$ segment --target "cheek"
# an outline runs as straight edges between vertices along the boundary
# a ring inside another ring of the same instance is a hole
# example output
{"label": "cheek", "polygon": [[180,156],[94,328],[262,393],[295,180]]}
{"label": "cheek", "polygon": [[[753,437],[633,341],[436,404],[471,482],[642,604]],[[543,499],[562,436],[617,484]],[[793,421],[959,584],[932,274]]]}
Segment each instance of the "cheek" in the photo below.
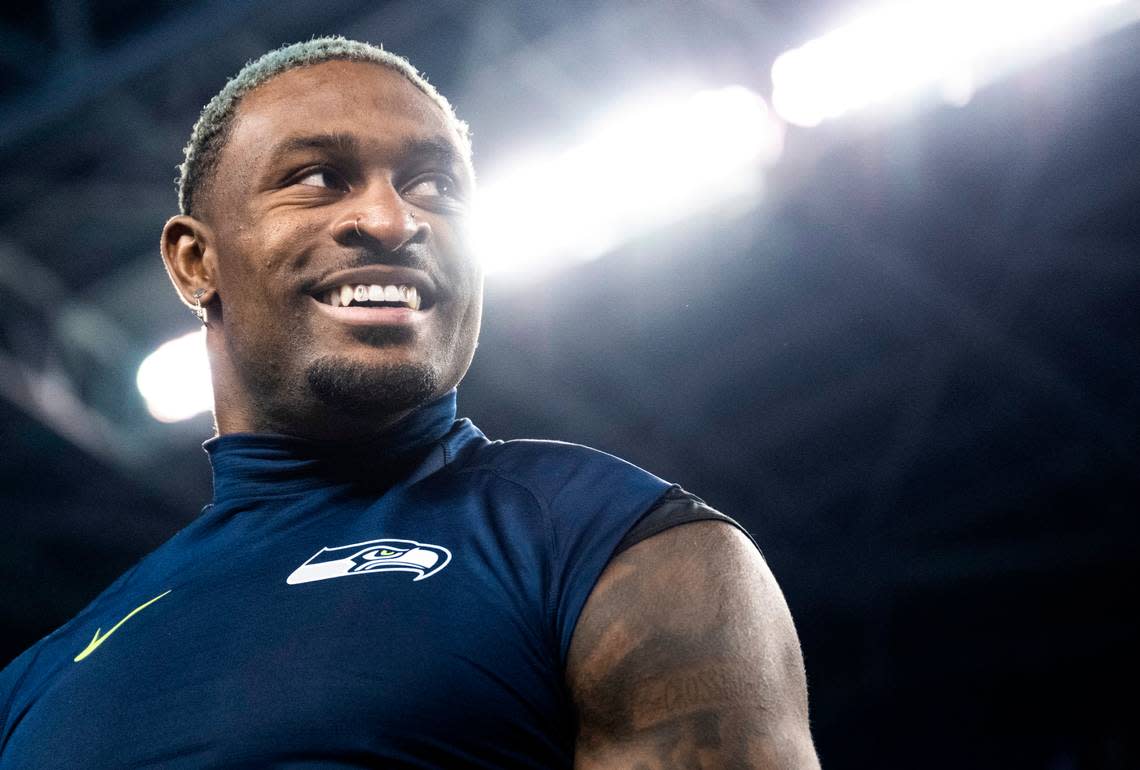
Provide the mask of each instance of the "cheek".
{"label": "cheek", "polygon": [[453,328],[445,345],[448,357],[454,359],[457,363],[464,362],[469,363],[479,335],[482,315],[482,297],[480,289],[481,285],[477,283],[467,288],[468,293],[463,296],[470,298],[458,306]]}
{"label": "cheek", "polygon": [[461,222],[438,231],[436,248],[447,265],[449,271],[454,277],[456,287],[461,289],[463,297],[472,297],[477,300],[481,299],[483,283],[483,274],[482,267],[475,255],[466,231]]}
{"label": "cheek", "polygon": [[262,302],[274,297],[282,298],[297,294],[297,277],[309,261],[313,252],[311,247],[324,229],[322,224],[293,217],[285,218],[263,217],[260,223],[252,223],[246,218],[234,217],[234,227],[220,243],[221,265],[231,292],[235,292],[235,300],[250,297]]}
{"label": "cheek", "polygon": [[313,246],[319,243],[320,237],[326,230],[325,223],[316,219],[297,216],[267,218],[260,226],[246,228],[242,240],[247,253],[256,254],[259,268],[269,275],[276,273],[288,274],[309,261]]}
{"label": "cheek", "polygon": [[457,341],[466,339],[477,335],[481,319],[482,305],[482,284],[481,277],[476,273],[462,275],[457,282],[458,297],[453,314],[453,333]]}

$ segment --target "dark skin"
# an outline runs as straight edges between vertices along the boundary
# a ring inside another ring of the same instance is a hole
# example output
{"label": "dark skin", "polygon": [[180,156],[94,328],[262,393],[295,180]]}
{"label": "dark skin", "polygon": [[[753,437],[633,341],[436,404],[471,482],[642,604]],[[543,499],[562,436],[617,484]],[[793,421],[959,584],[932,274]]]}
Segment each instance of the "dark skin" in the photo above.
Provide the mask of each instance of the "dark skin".
{"label": "dark skin", "polygon": [[[205,289],[202,301],[211,314],[208,337],[218,433],[274,432],[320,439],[351,439],[382,431],[415,407],[385,398],[384,382],[420,370],[432,384],[424,399],[444,394],[462,378],[473,356],[481,317],[483,271],[467,250],[463,233],[473,178],[459,138],[445,113],[402,75],[375,64],[334,61],[286,72],[245,95],[212,179],[204,186],[197,216],[173,216],[164,229],[161,246],[168,270],[182,297],[192,305],[194,290]],[[322,313],[312,294],[338,271],[364,267],[410,270],[434,287],[432,303],[416,324],[399,329],[350,326]],[[311,386],[309,374],[315,369],[333,370],[361,381],[360,391],[376,396],[374,403],[331,401]]]}
{"label": "dark skin", "polygon": [[788,608],[771,572],[751,542],[739,530],[719,521],[697,521],[669,529],[626,550],[609,564],[589,597],[572,639],[566,676],[578,708],[579,724],[575,766],[581,770],[728,768],[775,770],[807,770],[819,767],[809,731],[805,674],[799,644]]}
{"label": "dark skin", "polygon": [[[442,110],[401,75],[376,64],[334,61],[283,73],[244,97],[215,173],[199,195],[195,216],[174,216],[165,226],[161,247],[171,279],[188,305],[199,288],[210,314],[208,336],[218,433],[269,432],[323,439],[353,439],[382,431],[416,407],[399,401],[386,385],[414,372],[425,387],[420,401],[444,394],[463,378],[474,354],[481,316],[483,276],[464,235],[474,177],[460,138]],[[808,729],[805,678],[796,634],[779,588],[754,546],[735,529],[717,521],[677,526],[629,548],[610,563],[590,596],[571,641],[566,680],[579,716],[576,768],[818,768]],[[338,270],[410,270],[432,288],[431,306],[408,327],[379,329],[345,324],[318,308],[314,296]],[[313,370],[350,373],[349,382],[365,383],[349,407],[314,385]]]}

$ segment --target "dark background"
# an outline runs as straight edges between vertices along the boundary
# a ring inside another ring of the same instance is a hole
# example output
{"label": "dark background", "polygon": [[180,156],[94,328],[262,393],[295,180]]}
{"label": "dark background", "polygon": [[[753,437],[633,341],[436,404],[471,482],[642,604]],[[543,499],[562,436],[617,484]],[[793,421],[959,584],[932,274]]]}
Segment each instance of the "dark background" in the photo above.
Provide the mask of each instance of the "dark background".
{"label": "dark background", "polygon": [[[475,365],[460,391],[460,409],[494,438],[551,437],[594,445],[678,482],[750,526],[785,589],[805,648],[817,745],[825,768],[1032,768],[1062,770],[1140,767],[1136,693],[1140,377],[1140,28],[1131,27],[1046,59],[982,90],[965,108],[931,105],[889,118],[864,115],[809,131],[793,129],[758,207],[708,212],[535,283],[489,279],[485,327]],[[161,342],[196,328],[165,278],[156,248],[162,221],[176,211],[175,168],[198,110],[246,60],[284,42],[334,32],[382,43],[420,66],[473,126],[478,166],[486,175],[518,145],[557,144],[587,115],[640,85],[677,72],[769,92],[768,68],[777,53],[827,29],[839,2],[430,2],[166,2],[62,0],[0,12],[0,664],[69,618],[121,572],[191,519],[210,496],[208,463],[199,446],[212,429],[208,416],[167,426],[148,417],[133,381],[139,361]]]}

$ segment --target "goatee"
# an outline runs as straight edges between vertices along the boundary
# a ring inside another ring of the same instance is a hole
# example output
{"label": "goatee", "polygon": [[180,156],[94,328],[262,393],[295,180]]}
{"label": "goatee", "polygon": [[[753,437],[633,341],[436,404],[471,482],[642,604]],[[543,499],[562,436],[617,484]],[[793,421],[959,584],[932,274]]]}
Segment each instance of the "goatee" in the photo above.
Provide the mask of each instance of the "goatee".
{"label": "goatee", "polygon": [[350,362],[331,355],[317,360],[307,370],[307,380],[313,394],[333,410],[356,416],[391,414],[417,407],[425,403],[435,394],[439,384],[439,376],[434,367],[421,363],[380,364],[367,365],[357,362]]}

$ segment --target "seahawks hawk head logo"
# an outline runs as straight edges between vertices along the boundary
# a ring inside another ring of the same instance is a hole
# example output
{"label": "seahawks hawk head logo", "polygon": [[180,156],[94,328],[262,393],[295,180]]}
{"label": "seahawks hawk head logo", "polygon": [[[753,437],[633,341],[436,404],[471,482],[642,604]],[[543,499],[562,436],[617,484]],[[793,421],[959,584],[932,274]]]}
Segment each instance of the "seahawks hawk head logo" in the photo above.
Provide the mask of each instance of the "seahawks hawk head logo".
{"label": "seahawks hawk head logo", "polygon": [[450,562],[451,554],[448,549],[441,546],[408,540],[392,539],[378,539],[339,547],[323,548],[295,570],[285,581],[290,585],[360,574],[398,571],[416,573],[415,581],[422,580],[442,570]]}

